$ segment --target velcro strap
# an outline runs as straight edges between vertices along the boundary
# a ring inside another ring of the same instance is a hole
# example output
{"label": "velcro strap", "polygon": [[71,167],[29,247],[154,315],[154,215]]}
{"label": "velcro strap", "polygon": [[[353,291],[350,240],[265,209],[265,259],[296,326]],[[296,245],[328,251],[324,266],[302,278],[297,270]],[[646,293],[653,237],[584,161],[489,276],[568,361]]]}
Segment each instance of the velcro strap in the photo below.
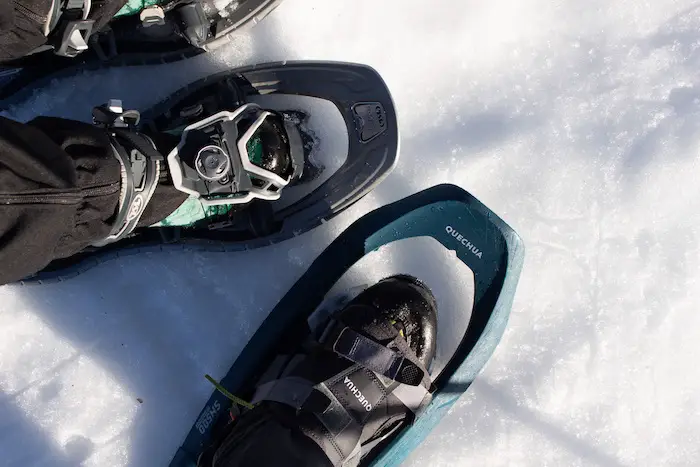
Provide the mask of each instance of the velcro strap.
{"label": "velcro strap", "polygon": [[412,386],[419,386],[423,380],[425,373],[419,366],[392,350],[360,334],[348,327],[344,327],[340,332],[332,345],[332,350],[338,354],[374,372],[398,382]]}
{"label": "velcro strap", "polygon": [[295,377],[286,377],[262,384],[257,388],[253,399],[250,403],[255,404],[264,400],[279,402],[292,407],[297,410],[304,408],[314,412],[318,411],[322,413],[330,402],[326,401],[326,406],[316,398],[312,401],[315,407],[305,406],[314,391],[314,387],[312,383],[306,379]]}

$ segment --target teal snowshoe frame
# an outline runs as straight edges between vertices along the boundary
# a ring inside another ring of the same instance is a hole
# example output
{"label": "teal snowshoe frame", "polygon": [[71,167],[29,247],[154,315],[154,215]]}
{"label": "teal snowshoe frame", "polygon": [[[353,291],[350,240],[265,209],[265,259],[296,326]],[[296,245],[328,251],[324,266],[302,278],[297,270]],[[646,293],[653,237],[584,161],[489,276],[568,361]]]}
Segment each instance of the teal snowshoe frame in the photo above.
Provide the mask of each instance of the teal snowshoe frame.
{"label": "teal snowshoe frame", "polygon": [[[251,339],[221,382],[222,386],[234,394],[244,395],[251,391],[251,387],[278,352],[280,346],[309,332],[307,318],[323,301],[325,296],[349,268],[367,254],[395,241],[417,237],[432,237],[449,250],[454,250],[458,259],[472,269],[475,285],[474,303],[466,331],[456,350],[434,382],[436,389],[431,403],[412,425],[404,427],[380,453],[364,458],[361,465],[398,466],[425,438],[462,394],[468,389],[498,345],[506,326],[524,259],[524,248],[521,238],[500,218],[470,194],[455,185],[439,185],[378,209],[359,219],[330,244],[275,307]],[[219,392],[214,392],[171,463],[170,467],[193,467],[199,454],[207,447],[219,417],[226,417],[231,404],[230,400]]]}

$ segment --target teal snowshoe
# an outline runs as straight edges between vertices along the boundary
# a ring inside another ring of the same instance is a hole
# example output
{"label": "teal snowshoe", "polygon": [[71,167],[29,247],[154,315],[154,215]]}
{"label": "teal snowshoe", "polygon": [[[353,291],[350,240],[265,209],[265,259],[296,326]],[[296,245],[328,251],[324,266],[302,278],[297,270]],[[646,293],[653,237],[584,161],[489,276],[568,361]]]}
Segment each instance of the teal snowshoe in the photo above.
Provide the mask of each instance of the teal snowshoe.
{"label": "teal snowshoe", "polygon": [[[236,459],[240,455],[230,441],[241,441],[236,423],[248,424],[255,415],[284,416],[284,410],[298,419],[289,425],[292,432],[297,428],[321,448],[330,465],[397,466],[418,446],[477,377],[498,345],[507,323],[524,257],[523,241],[504,221],[464,190],[452,185],[440,185],[379,208],[356,221],[326,248],[272,310],[220,382],[172,460],[170,467],[210,467],[216,459]],[[366,289],[344,305],[327,311],[328,303],[339,303],[332,290],[351,267],[367,255],[392,243],[418,237],[429,237],[456,253],[456,258],[474,273],[474,298],[472,307],[460,302],[445,307],[423,285],[403,274]],[[468,324],[439,371],[430,365],[441,338],[436,321],[469,315]]]}

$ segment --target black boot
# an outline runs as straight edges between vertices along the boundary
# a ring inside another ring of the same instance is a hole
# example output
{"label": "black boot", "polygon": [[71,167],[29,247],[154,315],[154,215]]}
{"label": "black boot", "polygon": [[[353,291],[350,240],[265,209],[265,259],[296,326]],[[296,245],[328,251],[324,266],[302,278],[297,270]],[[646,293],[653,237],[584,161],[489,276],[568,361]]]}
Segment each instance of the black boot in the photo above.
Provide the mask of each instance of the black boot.
{"label": "black boot", "polygon": [[423,284],[408,276],[396,276],[384,280],[364,291],[331,319],[315,338],[301,345],[298,354],[280,356],[258,384],[253,401],[255,408],[241,415],[232,426],[231,431],[214,453],[201,459],[200,466],[225,467],[260,465],[338,466],[356,465],[363,459],[376,453],[403,427],[414,419],[431,399],[431,381],[427,370],[436,352],[436,303],[432,294]]}

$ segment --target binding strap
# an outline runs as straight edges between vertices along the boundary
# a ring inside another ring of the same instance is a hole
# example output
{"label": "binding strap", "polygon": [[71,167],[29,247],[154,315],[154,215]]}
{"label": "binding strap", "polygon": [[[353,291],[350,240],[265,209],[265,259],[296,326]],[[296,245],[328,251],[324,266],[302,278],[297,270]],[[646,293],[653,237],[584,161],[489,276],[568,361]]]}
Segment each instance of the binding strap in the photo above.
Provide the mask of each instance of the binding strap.
{"label": "binding strap", "polygon": [[348,327],[343,327],[337,334],[325,337],[325,343],[336,353],[376,373],[398,382],[412,386],[419,386],[426,375],[423,369],[398,353],[368,338]]}
{"label": "binding strap", "polygon": [[329,325],[319,343],[322,348],[340,355],[354,363],[341,372],[317,384],[303,377],[290,375],[288,370],[294,371],[294,361],[305,357],[301,354],[292,358],[285,356],[286,368],[282,369],[277,366],[278,378],[258,386],[252,402],[272,401],[290,406],[298,411],[314,414],[326,430],[300,422],[300,429],[321,448],[335,467],[347,467],[357,465],[364,449],[369,449],[384,438],[368,442],[364,447],[361,443],[364,428],[378,413],[381,418],[382,408],[375,412],[375,407],[384,407],[388,397],[394,396],[407,410],[406,422],[410,423],[431,399],[430,380],[425,369],[394,351],[360,334],[348,327],[339,326]]}
{"label": "binding strap", "polygon": [[[120,163],[122,170],[120,205],[111,231],[108,237],[92,244],[98,247],[118,241],[130,234],[137,226],[156,189],[160,176],[163,157],[157,150],[150,139],[143,135],[129,131],[114,128],[111,135],[113,153]],[[126,147],[130,148],[128,154]]]}
{"label": "binding strap", "polygon": [[95,21],[88,18],[92,8],[92,0],[55,0],[57,8],[52,9],[51,17],[47,23],[47,29],[51,32],[47,33],[47,43],[52,46],[56,55],[68,57],[74,57],[88,49],[87,43],[93,31]]}

